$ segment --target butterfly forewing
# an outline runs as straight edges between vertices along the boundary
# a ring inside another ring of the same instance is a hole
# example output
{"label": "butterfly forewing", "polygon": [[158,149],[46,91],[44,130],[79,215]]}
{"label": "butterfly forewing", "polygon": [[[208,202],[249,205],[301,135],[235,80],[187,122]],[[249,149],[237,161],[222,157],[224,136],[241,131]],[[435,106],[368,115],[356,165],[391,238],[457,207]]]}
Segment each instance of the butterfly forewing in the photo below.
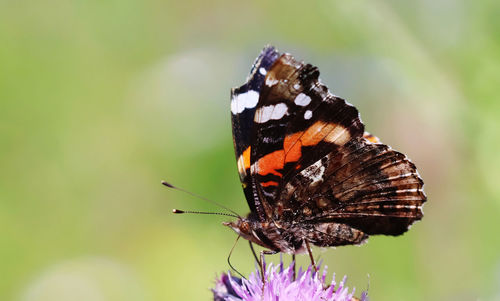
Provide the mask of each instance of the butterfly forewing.
{"label": "butterfly forewing", "polygon": [[263,201],[273,207],[278,200],[279,191],[283,189],[284,185],[293,175],[322,157],[334,149],[363,134],[364,126],[360,120],[357,110],[342,99],[331,94],[325,86],[319,82],[319,72],[316,67],[295,61],[290,55],[285,54],[278,59],[267,73],[261,92],[254,119],[255,124],[253,129],[251,161],[253,165],[251,172],[257,183],[256,186],[261,193]]}

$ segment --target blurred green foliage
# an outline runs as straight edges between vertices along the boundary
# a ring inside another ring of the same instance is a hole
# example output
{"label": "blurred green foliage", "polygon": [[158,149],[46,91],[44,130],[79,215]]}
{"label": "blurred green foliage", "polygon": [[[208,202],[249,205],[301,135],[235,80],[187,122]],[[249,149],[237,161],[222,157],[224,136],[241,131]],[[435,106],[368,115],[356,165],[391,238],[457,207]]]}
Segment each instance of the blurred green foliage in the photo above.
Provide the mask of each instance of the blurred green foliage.
{"label": "blurred green foliage", "polygon": [[[500,300],[500,245],[498,216],[500,212],[500,92],[500,2],[491,0],[473,1],[254,1],[21,1],[5,0],[0,2],[0,299],[29,301],[54,300],[207,300],[216,274],[228,269],[226,259],[236,235],[220,225],[224,218],[207,216],[172,216],[170,209],[220,210],[207,203],[161,187],[162,178],[221,202],[244,215],[248,210],[237,176],[229,116],[229,89],[243,83],[251,64],[263,46],[268,43],[320,67],[323,81],[336,93],[357,106],[368,129],[395,148],[407,154],[416,163],[424,179],[429,200],[425,208],[426,217],[402,237],[373,237],[362,247],[344,247],[316,252],[337,275],[349,275],[348,284],[360,290],[368,288],[373,300]],[[243,274],[253,270],[253,262],[246,243],[238,243],[232,261]],[[308,259],[302,255],[298,262],[307,265]]]}

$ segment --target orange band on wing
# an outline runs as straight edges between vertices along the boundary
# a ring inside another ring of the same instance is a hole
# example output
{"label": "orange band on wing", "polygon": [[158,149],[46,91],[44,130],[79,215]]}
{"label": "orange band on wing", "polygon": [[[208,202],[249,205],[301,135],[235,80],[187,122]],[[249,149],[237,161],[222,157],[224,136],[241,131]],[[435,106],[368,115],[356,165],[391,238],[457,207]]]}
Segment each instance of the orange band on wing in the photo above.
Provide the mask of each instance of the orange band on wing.
{"label": "orange band on wing", "polygon": [[330,123],[326,123],[321,121],[318,121],[313,124],[306,130],[301,138],[301,140],[304,146],[313,146],[317,144],[322,141],[329,132],[336,126]]}
{"label": "orange band on wing", "polygon": [[289,162],[295,162],[299,160],[301,156],[301,150],[302,144],[298,139],[302,133],[296,133],[285,137],[284,144],[284,149],[276,151],[266,155],[258,160],[258,173],[261,175],[273,174],[281,176],[281,173],[277,171],[283,169],[285,164]]}
{"label": "orange band on wing", "polygon": [[[274,174],[279,176],[283,175],[277,170],[282,170],[285,164],[291,162],[298,162],[302,155],[302,146],[313,146],[324,140],[324,139],[331,138],[329,142],[344,142],[339,138],[347,138],[343,140],[347,140],[351,137],[344,133],[344,128],[334,123],[326,123],[322,121],[317,121],[304,131],[299,132],[286,136],[283,143],[283,150],[278,150],[264,156],[257,161],[258,165],[258,173],[261,175]],[[243,154],[246,161],[245,151]]]}
{"label": "orange band on wing", "polygon": [[258,160],[258,173],[261,175],[274,174],[279,176],[283,175],[276,170],[278,170],[283,168],[284,164],[284,150],[278,150],[266,155]]}
{"label": "orange band on wing", "polygon": [[278,182],[274,181],[267,181],[269,182],[264,182],[259,184],[264,187],[273,186],[278,186]]}
{"label": "orange band on wing", "polygon": [[245,170],[250,168],[250,161],[251,147],[249,147],[242,153],[244,165]]}
{"label": "orange band on wing", "polygon": [[285,137],[284,142],[284,148],[286,155],[285,159],[285,163],[290,162],[295,162],[299,160],[302,154],[301,151],[302,143],[299,139],[303,132],[299,132]]}
{"label": "orange band on wing", "polygon": [[364,133],[363,137],[369,141],[369,142],[374,143],[381,143],[379,138],[367,132],[364,132]]}

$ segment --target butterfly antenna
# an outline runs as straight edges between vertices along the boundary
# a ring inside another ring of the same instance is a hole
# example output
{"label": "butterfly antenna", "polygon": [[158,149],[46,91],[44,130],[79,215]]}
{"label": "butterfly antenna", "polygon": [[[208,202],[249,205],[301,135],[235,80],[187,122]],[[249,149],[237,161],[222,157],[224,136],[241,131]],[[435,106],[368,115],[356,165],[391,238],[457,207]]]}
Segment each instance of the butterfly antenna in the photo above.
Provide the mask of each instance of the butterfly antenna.
{"label": "butterfly antenna", "polygon": [[219,212],[212,212],[194,211],[188,211],[176,209],[174,209],[171,211],[175,214],[196,214],[215,215],[230,216],[232,217],[239,218],[239,216],[227,213]]}
{"label": "butterfly antenna", "polygon": [[208,212],[186,211],[174,209],[173,212],[178,214],[185,213],[209,214],[221,215],[225,215],[234,217],[238,218],[242,218],[239,214],[223,205],[219,203],[204,197],[191,192],[173,185],[163,180],[162,179],[161,184],[169,188],[175,189],[176,190],[181,191],[197,198],[204,200],[222,208],[234,214],[235,215],[222,213]]}

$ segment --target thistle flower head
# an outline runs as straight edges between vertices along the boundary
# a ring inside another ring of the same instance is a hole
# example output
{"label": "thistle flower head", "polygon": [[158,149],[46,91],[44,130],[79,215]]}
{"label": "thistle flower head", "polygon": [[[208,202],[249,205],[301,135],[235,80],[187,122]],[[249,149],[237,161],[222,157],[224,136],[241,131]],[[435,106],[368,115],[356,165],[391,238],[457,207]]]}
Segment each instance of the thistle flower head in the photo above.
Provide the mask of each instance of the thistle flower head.
{"label": "thistle flower head", "polygon": [[[264,276],[266,280],[264,286],[262,280],[258,267],[247,279],[243,279],[233,276],[229,273],[221,275],[216,282],[216,287],[212,290],[214,295],[214,301],[239,301],[243,300],[248,301],[306,300],[319,301],[329,300],[336,301],[345,301],[358,300],[353,298],[354,290],[350,293],[348,287],[345,286],[346,276],[339,284],[335,280],[335,274],[331,283],[326,283],[327,267],[325,266],[322,274],[314,272],[313,266],[309,266],[306,271],[299,270],[295,279],[293,278],[294,270],[294,262],[285,269],[282,262],[278,265],[269,264],[265,270]],[[360,301],[368,301],[366,293],[362,293]]]}

